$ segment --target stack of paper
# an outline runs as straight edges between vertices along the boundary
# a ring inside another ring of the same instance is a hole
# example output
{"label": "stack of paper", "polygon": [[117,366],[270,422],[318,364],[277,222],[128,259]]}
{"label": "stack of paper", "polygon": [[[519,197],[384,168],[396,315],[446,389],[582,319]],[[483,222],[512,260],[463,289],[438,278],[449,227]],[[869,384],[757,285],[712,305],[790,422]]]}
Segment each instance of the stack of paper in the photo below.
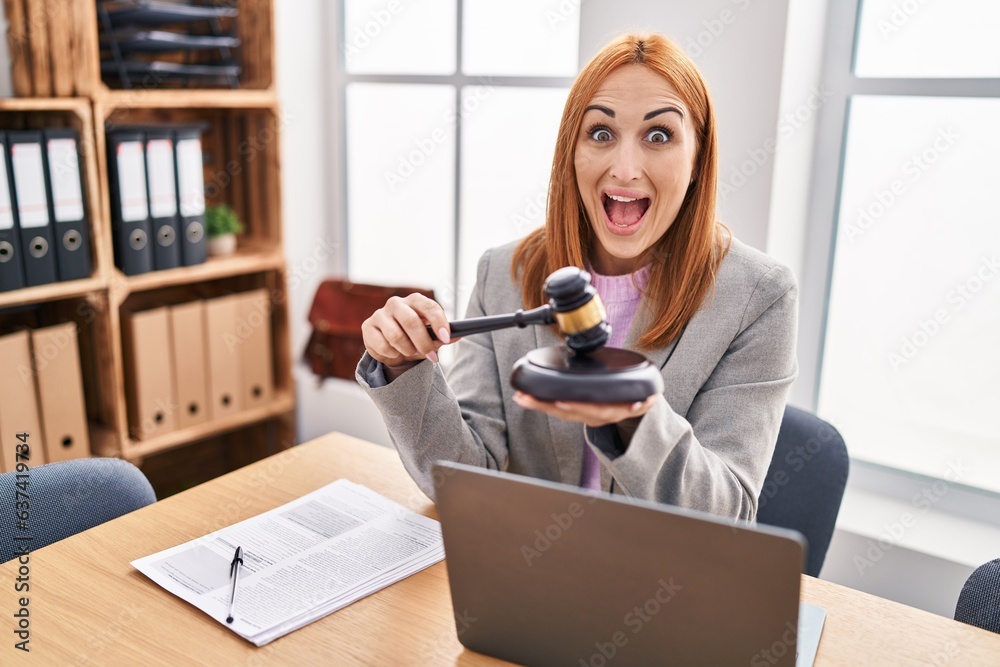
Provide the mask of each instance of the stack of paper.
{"label": "stack of paper", "polygon": [[[292,502],[185,544],[131,562],[134,567],[167,590],[184,599],[259,647],[444,559],[444,552],[439,522],[416,514],[361,485],[339,480]],[[237,546],[243,549],[244,568],[240,576],[233,624],[225,624],[229,599],[230,565]]]}

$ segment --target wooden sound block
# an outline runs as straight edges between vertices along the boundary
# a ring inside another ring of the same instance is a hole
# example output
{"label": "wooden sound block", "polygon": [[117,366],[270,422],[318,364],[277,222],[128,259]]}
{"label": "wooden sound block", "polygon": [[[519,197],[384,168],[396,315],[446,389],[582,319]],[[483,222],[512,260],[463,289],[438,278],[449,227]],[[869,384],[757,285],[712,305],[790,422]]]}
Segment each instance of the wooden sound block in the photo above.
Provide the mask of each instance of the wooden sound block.
{"label": "wooden sound block", "polygon": [[663,380],[659,370],[642,355],[632,351],[603,347],[588,353],[575,353],[563,345],[532,350],[514,364],[510,379],[512,387],[543,401],[563,401],[597,403],[631,403],[644,400],[648,397],[664,390]]}

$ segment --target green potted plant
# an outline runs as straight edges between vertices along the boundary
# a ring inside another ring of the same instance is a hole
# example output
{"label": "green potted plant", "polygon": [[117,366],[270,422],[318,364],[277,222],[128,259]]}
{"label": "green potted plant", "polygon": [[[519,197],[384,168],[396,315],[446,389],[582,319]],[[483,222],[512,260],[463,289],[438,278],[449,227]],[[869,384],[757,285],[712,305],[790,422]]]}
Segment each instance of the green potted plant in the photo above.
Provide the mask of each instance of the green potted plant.
{"label": "green potted plant", "polygon": [[236,250],[237,244],[236,235],[242,233],[243,227],[237,215],[228,205],[223,204],[216,206],[207,206],[205,212],[205,225],[208,238],[208,249],[210,254],[214,256],[223,256],[232,254]]}

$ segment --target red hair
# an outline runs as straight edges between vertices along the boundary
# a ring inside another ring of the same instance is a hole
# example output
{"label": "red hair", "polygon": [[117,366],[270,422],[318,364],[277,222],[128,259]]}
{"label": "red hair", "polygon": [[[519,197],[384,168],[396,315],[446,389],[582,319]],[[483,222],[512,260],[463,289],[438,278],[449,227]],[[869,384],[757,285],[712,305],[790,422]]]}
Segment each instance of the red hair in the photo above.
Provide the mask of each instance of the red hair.
{"label": "red hair", "polygon": [[644,301],[652,310],[651,326],[638,341],[639,348],[661,347],[678,337],[713,286],[718,266],[728,249],[731,237],[725,227],[716,221],[716,196],[718,165],[715,118],[711,99],[701,74],[680,47],[661,35],[625,35],[609,43],[584,67],[571,88],[561,119],[550,180],[545,225],[522,240],[515,252],[512,265],[513,278],[522,280],[522,298],[526,308],[538,307],[547,301],[543,289],[545,278],[563,266],[585,267],[590,247],[596,241],[581,198],[576,179],[574,157],[585,108],[606,79],[621,67],[637,63],[664,77],[677,90],[691,112],[697,143],[697,155],[693,173],[695,178],[672,225],[651,248],[652,261]]}

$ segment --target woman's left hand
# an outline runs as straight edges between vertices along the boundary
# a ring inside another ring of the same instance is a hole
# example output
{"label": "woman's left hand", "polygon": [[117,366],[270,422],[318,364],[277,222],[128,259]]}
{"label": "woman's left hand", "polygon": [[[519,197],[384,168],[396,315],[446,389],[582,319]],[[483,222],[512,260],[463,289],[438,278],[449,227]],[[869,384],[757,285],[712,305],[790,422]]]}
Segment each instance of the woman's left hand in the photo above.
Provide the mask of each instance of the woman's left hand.
{"label": "woman's left hand", "polygon": [[614,403],[605,404],[561,401],[551,402],[541,401],[525,393],[519,391],[514,394],[514,401],[523,408],[535,410],[566,421],[582,423],[593,428],[614,424],[641,417],[652,408],[656,399],[655,394],[640,402],[620,404]]}

